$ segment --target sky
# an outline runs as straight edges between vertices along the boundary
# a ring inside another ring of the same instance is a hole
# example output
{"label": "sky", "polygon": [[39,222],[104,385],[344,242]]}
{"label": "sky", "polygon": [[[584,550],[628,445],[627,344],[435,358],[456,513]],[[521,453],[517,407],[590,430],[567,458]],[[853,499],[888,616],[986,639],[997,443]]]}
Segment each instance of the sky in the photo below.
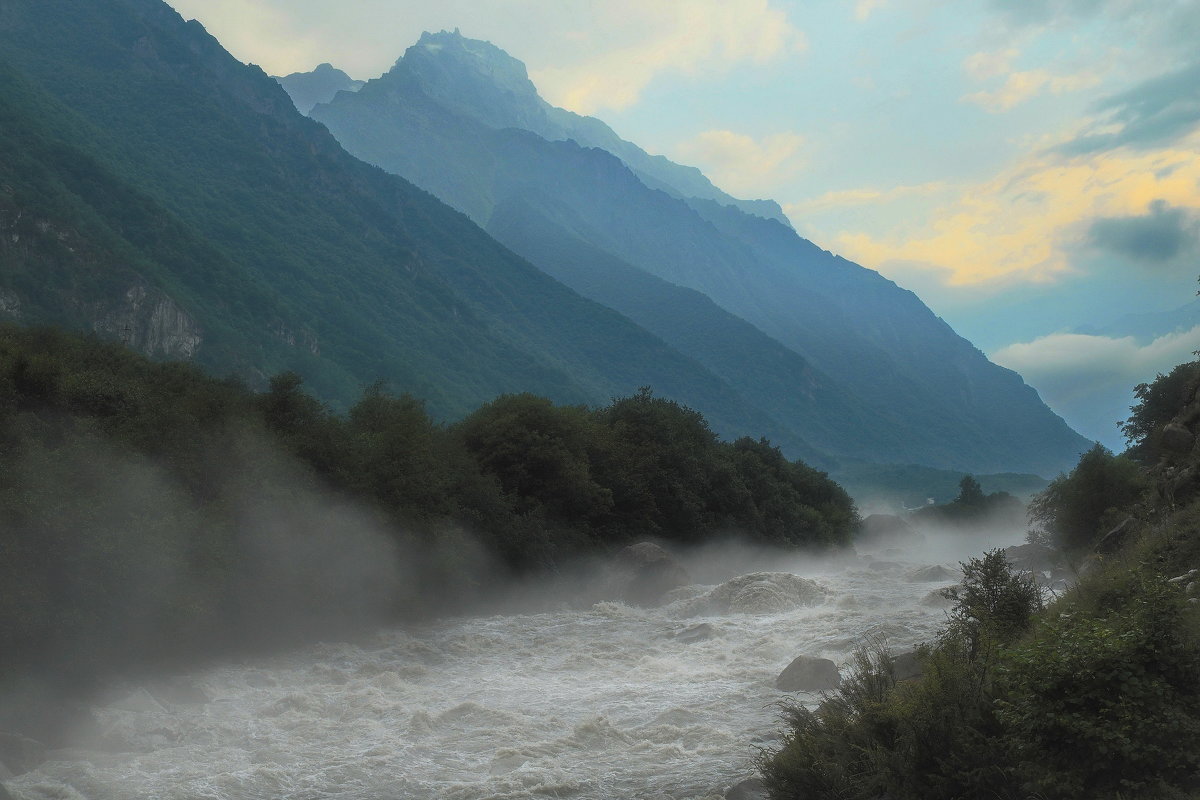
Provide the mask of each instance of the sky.
{"label": "sky", "polygon": [[996,362],[1019,371],[1048,404],[1085,436],[1122,450],[1117,421],[1127,416],[1133,387],[1200,351],[1200,327],[1127,332],[1120,325],[1126,315],[1168,312],[1195,300],[1200,260],[1200,0],[440,0],[167,0],[185,17],[198,19],[236,56],[278,76],[328,62],[364,80],[383,74],[424,31],[451,30],[492,42],[524,62],[543,96],[554,104],[598,117],[644,149],[702,169],[715,183],[738,197],[777,199],[802,235],[913,290],[937,313]]}

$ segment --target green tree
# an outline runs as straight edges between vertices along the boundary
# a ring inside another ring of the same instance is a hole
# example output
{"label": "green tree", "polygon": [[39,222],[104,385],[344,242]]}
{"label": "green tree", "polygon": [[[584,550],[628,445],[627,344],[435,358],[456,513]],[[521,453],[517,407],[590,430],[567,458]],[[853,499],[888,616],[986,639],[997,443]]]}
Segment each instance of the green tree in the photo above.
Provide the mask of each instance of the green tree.
{"label": "green tree", "polygon": [[1081,551],[1092,545],[1110,524],[1115,524],[1118,512],[1136,501],[1146,488],[1146,481],[1137,464],[1127,456],[1116,456],[1101,444],[1097,443],[1083,455],[1071,473],[1059,476],[1030,501],[1028,512],[1030,522],[1045,532],[1053,544],[1068,551]]}

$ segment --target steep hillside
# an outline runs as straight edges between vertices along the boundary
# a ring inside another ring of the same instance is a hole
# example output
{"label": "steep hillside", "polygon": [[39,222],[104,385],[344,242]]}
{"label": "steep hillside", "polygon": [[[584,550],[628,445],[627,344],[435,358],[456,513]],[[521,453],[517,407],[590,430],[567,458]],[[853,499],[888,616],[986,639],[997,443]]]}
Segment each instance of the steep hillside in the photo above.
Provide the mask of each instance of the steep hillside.
{"label": "steep hillside", "polygon": [[[7,251],[0,268],[3,305],[25,322],[51,321],[123,335],[126,324],[150,307],[174,334],[168,346],[149,345],[136,323],[129,323],[133,343],[163,355],[189,355],[218,373],[234,372],[255,383],[285,368],[302,373],[320,397],[344,403],[377,378],[427,399],[436,415],[453,418],[503,392],[536,391],[561,402],[599,403],[649,385],[704,412],[723,435],[771,433],[775,425],[720,379],[614,311],[584,299],[504,248],[461,215],[407,182],[350,157],[323,127],[300,115],[279,85],[255,67],[238,63],[196,22],[186,22],[160,0],[103,0],[82,5],[68,0],[12,0],[0,15],[0,49],[17,74],[0,88],[6,110],[20,124],[4,131],[23,160],[10,163],[4,203],[13,224],[33,224],[43,234]],[[786,443],[795,455],[813,453],[794,436]],[[30,149],[19,137],[43,143]]]}
{"label": "steep hillside", "polygon": [[[724,311],[742,318],[768,337],[741,353],[746,362],[769,363],[770,345],[782,345],[804,359],[809,380],[834,401],[815,415],[800,402],[782,409],[765,398],[774,390],[754,382],[739,383],[745,394],[817,444],[838,454],[964,470],[1056,473],[1074,461],[1087,443],[1048,409],[1018,375],[993,364],[909,293],[876,273],[839,258],[798,237],[788,226],[717,201],[651,189],[637,168],[605,150],[582,147],[546,119],[557,118],[536,95],[520,63],[490,45],[445,33],[425,36],[385,75],[312,111],[352,153],[416,182],[461,210],[539,266],[592,297],[631,314],[639,301],[618,263],[706,296]],[[555,253],[518,230],[559,228]],[[734,378],[699,352],[706,344],[687,351],[733,382]],[[607,266],[594,257],[597,251],[609,256]]]}

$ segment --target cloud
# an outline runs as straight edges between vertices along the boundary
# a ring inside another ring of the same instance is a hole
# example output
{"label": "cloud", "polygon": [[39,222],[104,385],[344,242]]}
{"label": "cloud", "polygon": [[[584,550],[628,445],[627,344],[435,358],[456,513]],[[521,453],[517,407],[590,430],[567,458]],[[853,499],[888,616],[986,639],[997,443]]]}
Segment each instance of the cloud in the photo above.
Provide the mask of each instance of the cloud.
{"label": "cloud", "polygon": [[978,80],[984,80],[1004,76],[1011,72],[1011,63],[1021,54],[1014,48],[1009,48],[1004,50],[974,53],[964,61],[964,67],[969,75]]}
{"label": "cloud", "polygon": [[1116,423],[1128,417],[1133,387],[1194,358],[1192,353],[1200,348],[1200,326],[1186,331],[1169,334],[1142,346],[1132,337],[1117,338],[1069,333],[1057,333],[1025,343],[1012,344],[991,354],[992,361],[1018,372],[1039,391],[1044,401],[1084,435],[1115,447],[1121,442]]}
{"label": "cloud", "polygon": [[1007,111],[1045,91],[1055,94],[1077,91],[1097,85],[1100,81],[1100,76],[1091,72],[1057,76],[1046,70],[1037,69],[1009,73],[1003,86],[993,91],[982,91],[964,95],[962,100],[978,105],[991,113]]}
{"label": "cloud", "polygon": [[757,140],[748,135],[726,130],[708,130],[676,146],[676,152],[683,162],[696,164],[722,188],[735,194],[760,195],[792,176],[803,167],[802,152],[805,140],[797,134],[788,132],[769,135]]}
{"label": "cloud", "polygon": [[784,206],[785,212],[790,216],[800,217],[815,212],[836,208],[870,205],[880,205],[907,198],[932,195],[946,190],[948,185],[943,182],[930,182],[921,184],[896,186],[888,189],[864,188],[832,191],[811,199],[788,204]]}
{"label": "cloud", "polygon": [[871,15],[875,11],[883,7],[887,4],[887,0],[857,0],[854,13],[855,19],[860,22],[866,21]]}
{"label": "cloud", "polygon": [[1171,207],[1163,200],[1156,200],[1150,204],[1149,212],[1144,215],[1099,218],[1092,223],[1088,232],[1088,243],[1094,247],[1108,251],[1136,262],[1154,264],[1173,262],[1182,256],[1192,256],[1200,252],[1200,215],[1191,210]]}
{"label": "cloud", "polygon": [[1073,271],[1071,257],[1087,239],[1089,219],[1141,215],[1156,199],[1179,208],[1200,209],[1200,134],[1169,148],[1148,152],[1119,151],[1072,159],[1041,147],[987,181],[964,187],[956,199],[938,209],[925,229],[903,231],[890,237],[876,237],[862,233],[842,233],[837,243],[845,255],[884,272],[933,272],[946,286],[1051,282]]}
{"label": "cloud", "polygon": [[1080,155],[1124,147],[1149,148],[1173,142],[1200,128],[1200,60],[1183,68],[1148,80],[1100,102],[1095,108],[1101,117],[1089,125],[1084,132],[1061,146],[1060,150],[1069,155]]}
{"label": "cloud", "polygon": [[635,104],[643,90],[660,74],[695,75],[717,74],[741,63],[763,64],[791,53],[801,52],[808,47],[804,34],[792,25],[785,13],[765,0],[745,0],[736,4],[718,0],[692,0],[684,4],[673,0],[609,0],[600,6],[599,33],[605,33],[605,28],[619,28],[624,35],[592,38],[603,44],[569,64],[532,70],[533,79],[551,102],[581,113],[593,113],[603,108],[619,109]]}

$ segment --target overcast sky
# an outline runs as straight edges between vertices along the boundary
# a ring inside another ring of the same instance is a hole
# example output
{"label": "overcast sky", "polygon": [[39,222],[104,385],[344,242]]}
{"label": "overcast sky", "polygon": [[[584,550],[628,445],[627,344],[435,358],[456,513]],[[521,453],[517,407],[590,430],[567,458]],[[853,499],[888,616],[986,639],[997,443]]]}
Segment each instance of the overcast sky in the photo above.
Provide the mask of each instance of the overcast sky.
{"label": "overcast sky", "polygon": [[[912,289],[938,314],[997,361],[1017,369],[1083,434],[1119,447],[1115,421],[1094,408],[1097,392],[1121,395],[1111,413],[1124,417],[1130,387],[1200,350],[1200,329],[1155,341],[1075,334],[1080,325],[1102,326],[1125,314],[1169,310],[1194,299],[1200,256],[1200,0],[440,0],[167,0],[185,17],[199,19],[234,55],[279,76],[330,62],[362,80],[380,75],[425,31],[460,28],[465,36],[490,40],[526,63],[543,96],[558,105],[598,116],[643,148],[698,167],[733,195],[778,199],[803,235]],[[1081,411],[1081,392],[1092,411]]]}

